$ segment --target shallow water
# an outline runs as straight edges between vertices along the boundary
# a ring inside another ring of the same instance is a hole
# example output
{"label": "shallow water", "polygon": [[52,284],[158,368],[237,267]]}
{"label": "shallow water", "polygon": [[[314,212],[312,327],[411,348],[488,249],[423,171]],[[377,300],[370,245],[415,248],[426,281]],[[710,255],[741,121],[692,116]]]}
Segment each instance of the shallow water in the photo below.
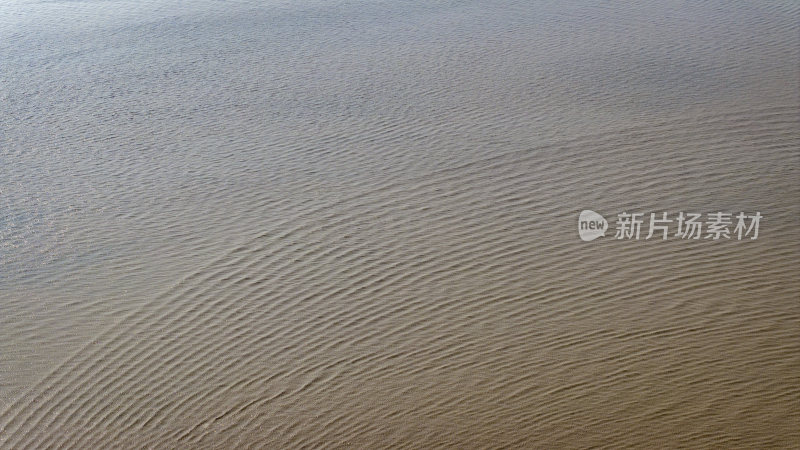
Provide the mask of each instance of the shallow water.
{"label": "shallow water", "polygon": [[[210,1],[10,1],[0,6],[0,448],[201,447],[590,447],[795,447],[800,441],[800,257],[797,228],[800,211],[800,7],[794,2],[552,2]],[[758,239],[702,240],[579,240],[575,222],[583,208],[598,211],[613,223],[620,212],[742,212],[763,214]]]}

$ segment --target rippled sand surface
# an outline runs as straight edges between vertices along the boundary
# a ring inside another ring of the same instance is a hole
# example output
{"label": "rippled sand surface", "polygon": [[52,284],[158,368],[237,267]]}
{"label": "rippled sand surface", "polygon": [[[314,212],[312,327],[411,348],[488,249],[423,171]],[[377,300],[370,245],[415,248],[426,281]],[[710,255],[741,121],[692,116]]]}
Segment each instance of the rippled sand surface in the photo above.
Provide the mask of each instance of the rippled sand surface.
{"label": "rippled sand surface", "polygon": [[[0,448],[330,448],[638,447],[799,448],[800,442],[800,7],[796,2],[529,1],[347,1],[7,0],[0,5]],[[618,212],[760,212],[764,217],[757,240],[579,240],[576,224],[581,209],[596,210],[613,222]]]}

